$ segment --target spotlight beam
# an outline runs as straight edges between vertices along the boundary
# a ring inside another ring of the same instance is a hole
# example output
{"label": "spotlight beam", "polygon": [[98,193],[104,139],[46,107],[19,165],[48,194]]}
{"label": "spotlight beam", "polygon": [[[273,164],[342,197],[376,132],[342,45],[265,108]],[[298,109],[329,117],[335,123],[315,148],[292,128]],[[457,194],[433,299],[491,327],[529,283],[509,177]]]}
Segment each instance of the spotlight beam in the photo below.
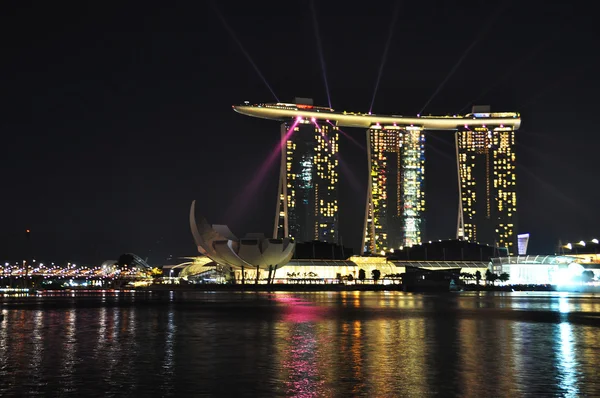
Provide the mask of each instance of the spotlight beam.
{"label": "spotlight beam", "polygon": [[[358,141],[351,136],[347,133],[338,127],[338,131],[342,133],[344,136],[346,138],[355,145],[362,150],[366,152],[366,147],[358,142]],[[333,123],[328,120],[327,119],[327,123],[331,125],[332,127],[335,126]]]}
{"label": "spotlight beam", "polygon": [[533,51],[529,52],[527,56],[523,57],[519,62],[514,63],[510,69],[492,84],[487,86],[476,98],[472,100],[456,113],[461,114],[473,104],[482,98],[488,93],[500,85],[504,80],[510,76],[520,67],[526,64],[532,60],[537,54],[551,43],[554,39],[549,38],[536,47]]}
{"label": "spotlight beam", "polygon": [[438,86],[434,92],[427,101],[418,113],[422,115],[425,109],[437,95],[442,89],[446,83],[455,72],[471,50],[479,41],[477,37],[463,53],[459,59],[444,79]]}
{"label": "spotlight beam", "polygon": [[381,61],[379,68],[372,99],[371,104],[369,109],[369,113],[371,113],[380,82],[384,66],[386,62],[389,47],[397,19],[400,6],[400,1],[397,1],[393,13],[392,19],[389,30]]}
{"label": "spotlight beam", "polygon": [[456,162],[456,157],[449,154],[434,146],[430,144],[427,149],[430,149],[437,153],[441,156],[453,163],[455,164]]}
{"label": "spotlight beam", "polygon": [[504,2],[491,17],[489,21],[484,24],[484,27],[480,33],[476,38],[467,48],[450,71],[436,89],[418,113],[422,114],[426,108],[442,89],[447,82],[452,76],[467,56],[472,49],[480,42],[491,28],[496,19],[500,16],[505,6]]}
{"label": "spotlight beam", "polygon": [[274,91],[251,57],[242,44],[233,30],[229,25],[223,16],[219,11],[214,1],[211,1],[212,6],[224,27],[238,46],[248,61],[262,80],[278,103],[280,101]]}
{"label": "spotlight beam", "polygon": [[582,203],[578,203],[575,199],[568,196],[561,190],[552,184],[542,179],[535,173],[528,169],[527,167],[520,163],[515,164],[533,179],[538,182],[541,186],[545,188],[554,196],[560,199],[570,206],[571,209],[580,213],[589,215],[592,210],[588,208]]}
{"label": "spotlight beam", "polygon": [[250,182],[246,186],[242,192],[231,205],[226,214],[230,215],[234,219],[240,217],[244,210],[245,205],[247,205],[249,200],[254,197],[258,188],[262,183],[272,166],[281,156],[281,152],[285,150],[286,143],[292,135],[296,126],[297,126],[300,120],[296,119],[281,140],[271,152],[262,164],[258,171]]}
{"label": "spotlight beam", "polygon": [[340,157],[338,152],[337,160],[338,158],[339,165],[342,171],[350,186],[358,193],[364,193],[364,187],[362,187],[355,175],[344,160]]}
{"label": "spotlight beam", "polygon": [[310,7],[312,15],[313,25],[319,56],[320,61],[322,70],[322,74],[325,86],[329,107],[332,108],[332,104],[330,95],[326,73],[326,68],[320,36],[314,3],[314,0],[310,0]]}

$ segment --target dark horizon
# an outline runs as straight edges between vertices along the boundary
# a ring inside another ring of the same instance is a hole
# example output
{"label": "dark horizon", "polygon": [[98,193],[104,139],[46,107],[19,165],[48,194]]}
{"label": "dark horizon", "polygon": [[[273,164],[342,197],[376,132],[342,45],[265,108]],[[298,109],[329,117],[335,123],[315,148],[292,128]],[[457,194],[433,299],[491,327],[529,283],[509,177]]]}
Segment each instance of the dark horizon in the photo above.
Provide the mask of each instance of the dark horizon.
{"label": "dark horizon", "polygon": [[[469,1],[456,5],[438,1],[416,2],[372,1],[353,8],[338,0],[314,5],[321,45],[316,40],[310,2],[301,5],[276,2],[253,3],[243,2],[179,4],[171,7],[100,4],[7,4],[1,18],[3,60],[1,72],[4,144],[1,153],[4,186],[0,214],[0,238],[3,243],[2,260],[16,261],[25,255],[25,229],[31,229],[31,255],[55,262],[99,263],[131,251],[159,266],[168,258],[197,254],[188,225],[189,205],[196,198],[196,208],[213,224],[228,224],[234,233],[272,232],[278,168],[271,167],[249,197],[243,191],[279,142],[279,123],[245,117],[231,111],[232,104],[276,101],[273,95],[242,51],[246,52],[281,101],[290,102],[296,97],[308,97],[324,107],[329,103],[319,52],[321,46],[333,109],[367,112],[373,101],[373,113],[410,115],[463,113],[473,104],[489,104],[494,111],[520,111],[523,123],[516,134],[518,233],[529,232],[531,253],[553,253],[558,242],[598,239],[600,217],[594,209],[600,198],[600,190],[594,185],[599,139],[592,121],[599,104],[593,13],[580,2],[549,3],[536,0],[528,3]],[[458,202],[453,133],[426,132],[426,240],[450,238],[455,234]],[[344,244],[358,252],[361,237],[367,174],[366,154],[342,134],[340,138],[340,231]],[[364,129],[343,129],[362,145],[367,140]],[[237,207],[239,217],[231,217],[231,206]],[[381,63],[389,37],[386,61]],[[397,15],[391,36],[389,26]],[[373,95],[380,70],[377,94]]]}

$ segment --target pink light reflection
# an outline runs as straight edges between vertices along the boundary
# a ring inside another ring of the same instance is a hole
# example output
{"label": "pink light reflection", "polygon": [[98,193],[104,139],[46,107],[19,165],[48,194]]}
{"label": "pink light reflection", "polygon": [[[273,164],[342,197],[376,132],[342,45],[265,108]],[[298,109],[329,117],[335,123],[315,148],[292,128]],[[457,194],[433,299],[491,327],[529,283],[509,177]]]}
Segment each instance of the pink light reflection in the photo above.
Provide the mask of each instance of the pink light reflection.
{"label": "pink light reflection", "polygon": [[307,301],[302,300],[295,297],[288,296],[276,295],[274,299],[275,301],[283,306],[282,316],[284,322],[299,323],[318,321],[324,319],[328,311],[326,308],[315,305]]}

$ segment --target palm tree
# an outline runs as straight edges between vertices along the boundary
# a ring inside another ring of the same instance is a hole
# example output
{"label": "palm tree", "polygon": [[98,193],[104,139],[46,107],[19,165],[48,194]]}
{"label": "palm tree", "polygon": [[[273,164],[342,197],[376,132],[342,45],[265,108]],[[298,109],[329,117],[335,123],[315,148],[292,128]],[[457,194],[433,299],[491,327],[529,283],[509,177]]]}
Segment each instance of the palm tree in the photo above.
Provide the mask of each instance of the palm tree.
{"label": "palm tree", "polygon": [[373,270],[372,271],[372,277],[375,283],[376,285],[377,283],[377,282],[380,278],[381,272],[379,270],[375,269]]}
{"label": "palm tree", "polygon": [[364,269],[360,269],[359,272],[358,279],[362,282],[360,283],[364,283],[364,281],[366,278],[365,270]]}
{"label": "palm tree", "polygon": [[506,282],[508,281],[510,277],[508,273],[504,272],[498,276],[498,279],[502,282]]}
{"label": "palm tree", "polygon": [[493,286],[496,280],[500,278],[499,277],[497,274],[493,273],[489,270],[487,270],[486,273],[485,278],[486,276],[486,282],[490,282]]}
{"label": "palm tree", "polygon": [[475,274],[476,284],[479,285],[482,278],[481,272],[478,269]]}

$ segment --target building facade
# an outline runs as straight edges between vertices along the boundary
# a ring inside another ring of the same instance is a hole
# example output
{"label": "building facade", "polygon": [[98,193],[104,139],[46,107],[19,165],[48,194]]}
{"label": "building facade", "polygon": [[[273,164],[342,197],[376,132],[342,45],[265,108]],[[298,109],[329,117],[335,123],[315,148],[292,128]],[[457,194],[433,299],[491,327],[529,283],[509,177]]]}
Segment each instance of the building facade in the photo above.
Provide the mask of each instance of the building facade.
{"label": "building facade", "polygon": [[274,232],[274,238],[292,237],[301,242],[316,240],[333,243],[338,243],[338,204],[337,189],[339,180],[338,147],[339,137],[338,128],[334,125],[321,120],[297,118],[281,124],[282,153],[276,217]]}
{"label": "building facade", "polygon": [[[513,128],[501,125],[484,125],[480,127],[467,127],[458,129],[456,136],[456,143],[460,198],[457,237],[472,241],[490,244],[508,249],[509,254],[514,255],[518,253],[517,244],[517,213],[515,155],[515,132]],[[483,113],[480,117],[489,117],[490,113]],[[475,118],[480,114],[473,113]]]}
{"label": "building facade", "polygon": [[337,242],[337,192],[338,170],[337,151],[338,133],[337,127],[367,128],[368,146],[368,188],[361,251],[378,254],[418,244],[423,240],[425,203],[424,196],[424,130],[455,131],[459,184],[459,202],[457,238],[488,243],[495,247],[508,248],[511,254],[517,253],[516,216],[515,133],[522,122],[517,112],[490,112],[488,106],[474,108],[471,114],[448,116],[403,116],[341,111],[313,105],[312,100],[297,98],[294,103],[266,103],[234,105],[232,110],[247,116],[287,122],[282,125],[282,156],[274,237],[295,237],[298,241],[318,240]]}
{"label": "building facade", "polygon": [[424,191],[424,131],[418,127],[382,126],[378,124],[370,127],[367,131],[367,138],[369,177],[362,245],[364,252],[381,254],[405,246],[412,246],[421,242],[423,230],[423,212],[425,208]]}

